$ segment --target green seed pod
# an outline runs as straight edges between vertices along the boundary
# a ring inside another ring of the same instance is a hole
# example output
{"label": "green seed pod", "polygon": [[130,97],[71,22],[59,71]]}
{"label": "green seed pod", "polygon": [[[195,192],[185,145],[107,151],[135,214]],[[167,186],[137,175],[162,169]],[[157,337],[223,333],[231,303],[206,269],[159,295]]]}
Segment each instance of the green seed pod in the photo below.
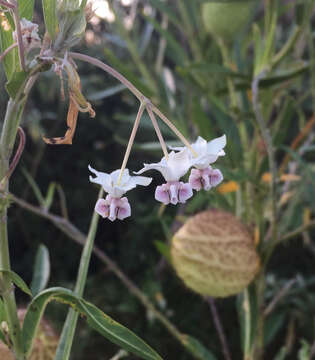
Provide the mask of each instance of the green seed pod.
{"label": "green seed pod", "polygon": [[202,6],[202,16],[206,30],[214,36],[220,37],[226,41],[231,41],[244,27],[248,22],[255,0],[242,0],[238,1],[234,0],[226,1],[218,1],[205,2]]}
{"label": "green seed pod", "polygon": [[172,240],[171,250],[172,262],[177,274],[189,288],[202,295],[206,295],[216,297],[227,297],[238,293],[248,286],[258,272],[260,266],[260,262],[254,245],[254,241],[247,229],[234,215],[220,210],[210,210],[200,213],[190,218],[174,236]]}

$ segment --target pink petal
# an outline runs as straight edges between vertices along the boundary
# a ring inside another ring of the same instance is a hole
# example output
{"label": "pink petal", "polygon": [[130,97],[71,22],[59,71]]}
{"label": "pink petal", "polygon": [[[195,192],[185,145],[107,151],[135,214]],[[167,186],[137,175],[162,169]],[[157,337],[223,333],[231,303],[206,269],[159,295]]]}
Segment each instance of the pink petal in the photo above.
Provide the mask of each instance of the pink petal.
{"label": "pink petal", "polygon": [[170,198],[170,202],[174,205],[176,205],[178,202],[178,184],[180,183],[176,182],[178,183],[170,184],[169,188]]}
{"label": "pink petal", "polygon": [[179,202],[181,203],[185,203],[193,194],[192,187],[189,183],[185,183],[181,182],[179,188],[178,194]]}
{"label": "pink petal", "polygon": [[214,169],[211,171],[210,178],[210,183],[212,187],[214,187],[221,183],[223,179],[223,177],[222,172],[218,169]]}
{"label": "pink petal", "polygon": [[117,206],[116,200],[117,199],[113,198],[110,203],[109,210],[109,214],[108,219],[112,221],[116,220],[117,214],[119,208]]}
{"label": "pink petal", "polygon": [[170,195],[168,189],[169,191],[167,184],[163,184],[159,186],[158,185],[155,191],[155,199],[160,202],[165,203],[163,204],[168,205],[170,201]]}
{"label": "pink petal", "polygon": [[120,199],[119,200],[117,215],[117,218],[121,220],[122,220],[130,216],[131,214],[131,208],[127,198],[125,197],[124,197]]}
{"label": "pink petal", "polygon": [[202,189],[201,174],[201,170],[196,169],[192,169],[189,178],[189,183],[192,189],[199,191]]}
{"label": "pink petal", "polygon": [[207,191],[211,189],[210,176],[205,172],[203,172],[202,176],[202,180],[201,180],[204,190],[206,190]]}
{"label": "pink petal", "polygon": [[109,213],[109,209],[108,202],[104,199],[99,199],[96,204],[95,206],[95,210],[98,214],[104,218],[108,217]]}

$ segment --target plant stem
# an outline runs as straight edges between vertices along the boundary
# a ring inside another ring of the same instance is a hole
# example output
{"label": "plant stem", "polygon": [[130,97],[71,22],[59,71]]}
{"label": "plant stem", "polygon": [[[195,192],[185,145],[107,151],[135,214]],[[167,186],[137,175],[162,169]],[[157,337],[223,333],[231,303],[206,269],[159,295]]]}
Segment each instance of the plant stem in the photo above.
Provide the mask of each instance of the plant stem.
{"label": "plant stem", "polygon": [[244,360],[253,360],[253,359],[251,355],[251,340],[250,342],[251,336],[251,312],[249,298],[249,292],[248,288],[245,288],[243,295],[244,293],[243,305],[242,303],[244,313],[245,321],[245,327],[244,354]]}
{"label": "plant stem", "polygon": [[99,60],[83,54],[71,52],[69,52],[68,55],[73,58],[81,60],[92,64],[100,68],[114,77],[127,87],[139,100],[141,102],[146,101],[144,102],[150,103],[151,110],[154,112],[162,119],[162,121],[166,123],[175,134],[184,144],[188,148],[189,148],[193,155],[197,157],[197,154],[188,141],[174,125],[169,121],[167,117],[142,94],[135,86],[122,75],[114,69],[108,65],[104,63]]}
{"label": "plant stem", "polygon": [[148,112],[148,113],[153,125],[159,141],[163,151],[165,159],[167,160],[168,158],[168,153],[166,145],[160,130],[155,117],[149,104],[146,108]]}
{"label": "plant stem", "polygon": [[[101,260],[127,288],[142,304],[147,310],[152,312],[160,323],[161,323],[174,338],[178,340],[181,345],[189,352],[193,355],[195,359],[200,359],[200,355],[198,351],[195,351],[194,347],[190,346],[186,339],[185,335],[180,332],[168,319],[167,317],[160,312],[148,298],[122,271],[114,261],[110,259],[104,251],[95,246],[94,245],[93,252],[97,258]],[[18,198],[12,194],[9,195],[11,199],[22,208],[50,221],[59,229],[71,239],[81,246],[86,245],[86,236],[68,220],[57,215],[55,215],[45,211],[41,208],[30,204],[21,199]]]}
{"label": "plant stem", "polygon": [[69,52],[68,55],[73,58],[77,59],[90,63],[95,66],[100,68],[118,80],[123,84],[141,101],[144,99],[144,96],[133,84],[117,71],[108,65],[104,63],[99,60],[84,54]]}
{"label": "plant stem", "polygon": [[[21,100],[19,96],[14,100],[10,99],[7,106],[6,114],[2,130],[0,142],[0,179],[3,179],[9,171],[9,161],[14,144],[18,126],[24,105],[25,101],[24,95]],[[23,342],[19,320],[17,314],[16,302],[12,284],[10,279],[6,276],[2,275],[2,295],[9,328],[9,335],[13,345],[13,350],[17,360],[21,360],[24,359],[24,355]],[[9,204],[7,191],[8,192],[9,181],[6,181],[2,184],[4,193],[0,200],[0,268],[7,270],[11,270],[7,228],[7,211]]]}
{"label": "plant stem", "polygon": [[252,85],[253,107],[257,122],[261,132],[264,141],[266,145],[271,176],[270,189],[270,196],[272,204],[271,225],[272,241],[276,241],[277,237],[277,226],[276,228],[277,221],[276,186],[277,170],[276,163],[274,155],[274,150],[272,142],[272,138],[269,130],[266,124],[259,105],[259,83],[261,79],[265,76],[266,70],[264,70],[256,76],[253,81]]}
{"label": "plant stem", "polygon": [[141,102],[136,118],[131,134],[129,140],[120,171],[119,177],[117,183],[118,187],[120,185],[121,179],[124,171],[127,164],[128,159],[130,154],[131,148],[134,142],[135,137],[141,118],[146,105],[145,104],[144,102]]}
{"label": "plant stem", "polygon": [[18,46],[18,44],[16,43],[14,43],[11,45],[3,51],[4,52],[0,54],[0,62],[2,62],[6,55],[12,50]]}
{"label": "plant stem", "polygon": [[224,355],[225,360],[232,360],[228,344],[222,325],[218,312],[216,307],[214,298],[210,297],[207,297],[206,299],[210,307],[210,308],[215,326],[216,329],[221,343],[223,355]]}
{"label": "plant stem", "polygon": [[[81,257],[80,264],[75,287],[74,291],[76,295],[82,297],[84,290],[86,282],[89,265],[92,252],[99,219],[99,215],[94,211],[91,222],[89,230],[82,253]],[[78,314],[74,309],[69,309],[67,317],[65,322],[63,328],[56,354],[55,359],[65,360],[69,359],[71,349],[72,345],[77,322],[78,318]],[[103,192],[102,187],[99,193],[98,199],[102,198]]]}

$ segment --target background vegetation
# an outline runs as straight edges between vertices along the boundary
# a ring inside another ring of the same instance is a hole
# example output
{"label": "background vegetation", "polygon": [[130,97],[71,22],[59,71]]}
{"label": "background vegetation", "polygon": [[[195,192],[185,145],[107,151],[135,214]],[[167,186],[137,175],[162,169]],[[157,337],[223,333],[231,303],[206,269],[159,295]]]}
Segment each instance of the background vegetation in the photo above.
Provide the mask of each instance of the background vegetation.
{"label": "background vegetation", "polygon": [[[108,3],[111,16],[104,19],[94,16],[88,25],[85,37],[75,49],[112,65],[144,92],[179,128],[192,142],[199,134],[208,140],[225,133],[228,139],[226,154],[218,166],[223,172],[227,186],[207,193],[202,191],[184,206],[161,208],[153,197],[154,185],[130,194],[129,199],[133,206],[132,217],[122,222],[100,221],[96,241],[100,257],[92,257],[85,297],[145,340],[166,359],[191,359],[192,355],[170,333],[153,310],[138,300],[143,295],[183,334],[188,334],[199,340],[218,359],[225,359],[208,301],[188,290],[176,276],[167,259],[167,247],[173,233],[187,217],[207,208],[220,208],[239,215],[256,235],[258,250],[263,254],[272,212],[272,200],[269,196],[270,176],[266,144],[257,125],[252,82],[265,70],[259,85],[261,112],[269,128],[274,145],[277,168],[276,195],[278,210],[277,224],[279,233],[291,235],[278,244],[263,272],[265,283],[262,302],[266,307],[280,295],[279,300],[266,319],[264,342],[266,359],[310,359],[315,353],[315,293],[314,262],[315,250],[310,223],[315,209],[314,118],[315,83],[314,62],[313,1],[251,1],[249,15],[244,18],[236,11],[221,14],[226,27],[239,23],[232,35],[206,25],[204,2],[197,0],[136,0],[125,3],[113,0]],[[55,186],[48,212],[64,216],[83,232],[87,232],[97,193],[88,179],[87,164],[106,172],[119,168],[137,110],[136,99],[113,79],[91,66],[77,62],[84,93],[97,112],[94,120],[80,114],[73,146],[47,146],[41,139],[42,135],[57,136],[64,134],[66,105],[61,99],[59,80],[53,72],[43,72],[28,101],[22,125],[27,135],[26,149],[12,181],[11,192],[24,201],[41,207],[44,215],[42,196]],[[82,247],[51,222],[25,209],[25,203],[12,203],[9,212],[9,229],[13,268],[27,283],[31,282],[35,254],[40,244],[45,244],[49,250],[51,269],[49,284],[73,288]],[[243,294],[215,301],[233,359],[243,359],[243,349],[241,338],[242,316],[238,315]],[[116,347],[88,328],[81,319],[75,338],[72,359],[108,359],[118,351]],[[143,117],[129,164],[130,169],[140,169],[142,163],[159,161],[161,153],[149,118]],[[59,331],[67,311],[60,305],[51,303],[45,315]],[[4,74],[0,72],[0,113],[4,115],[7,99]],[[176,138],[162,125],[162,132],[168,142],[177,142]],[[40,4],[36,4],[35,21],[42,24]],[[119,270],[104,255],[115,262],[126,278],[122,282],[117,276]],[[255,215],[251,213],[246,204],[251,198],[255,203]],[[141,292],[136,297],[127,279],[137,285]],[[18,293],[18,301],[21,306],[28,300]]]}

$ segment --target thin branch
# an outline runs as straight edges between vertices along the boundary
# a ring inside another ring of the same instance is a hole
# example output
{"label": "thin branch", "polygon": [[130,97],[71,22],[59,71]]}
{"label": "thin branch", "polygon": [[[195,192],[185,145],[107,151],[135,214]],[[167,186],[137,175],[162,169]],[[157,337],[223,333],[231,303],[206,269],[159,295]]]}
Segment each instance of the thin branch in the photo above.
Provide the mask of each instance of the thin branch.
{"label": "thin branch", "polygon": [[163,137],[154,115],[150,106],[150,104],[149,103],[146,107],[148,113],[153,125],[157,136],[163,151],[165,159],[167,160],[168,158],[168,154],[167,147],[166,145]]}
{"label": "thin branch", "polygon": [[13,44],[9,46],[9,47],[4,50],[4,51],[0,56],[0,62],[2,62],[7,54],[12,50],[18,46],[18,44],[17,43],[13,43]]}
{"label": "thin branch", "polygon": [[25,71],[26,71],[25,61],[24,48],[22,35],[21,26],[18,9],[18,5],[14,7],[12,11],[16,30],[18,47],[20,64],[22,70]]}
{"label": "thin branch", "polygon": [[[259,105],[259,83],[264,77],[266,73],[266,70],[262,70],[253,80],[252,85],[252,94],[253,108],[256,118],[259,127],[264,141],[266,145],[271,176],[270,189],[270,194],[272,205],[271,224],[271,228],[272,240],[276,242],[277,236],[277,212],[276,185],[277,171],[271,134],[267,126]],[[269,257],[270,253],[268,253],[267,260]]]}
{"label": "thin branch", "polygon": [[129,157],[133,143],[134,143],[135,136],[137,132],[138,128],[143,112],[145,108],[145,103],[141,102],[134,124],[128,143],[126,151],[124,157],[121,167],[119,177],[117,183],[118,187],[119,186]]}
{"label": "thin branch", "polygon": [[207,297],[206,299],[210,307],[210,308],[215,326],[216,329],[221,343],[223,355],[224,355],[225,360],[232,360],[231,355],[227,341],[226,336],[223,329],[217,309],[215,304],[215,300],[211,297]]}
{"label": "thin branch", "polygon": [[23,152],[25,146],[26,138],[25,134],[22,128],[20,127],[18,127],[19,143],[18,148],[10,165],[8,171],[5,175],[1,183],[8,181],[8,180],[14,171],[18,163]]}
{"label": "thin branch", "polygon": [[288,233],[279,238],[279,239],[276,244],[276,245],[281,242],[289,240],[295,237],[308,230],[312,227],[315,227],[315,220],[313,220],[309,222]]}
{"label": "thin branch", "polygon": [[292,279],[284,285],[276,295],[271,301],[265,309],[264,312],[264,316],[266,317],[271,314],[271,313],[279,302],[288,292],[295,283],[296,283],[297,279],[295,278],[293,279]]}
{"label": "thin branch", "polygon": [[[146,308],[154,314],[154,315],[164,326],[180,343],[183,347],[193,355],[196,359],[199,358],[199,354],[190,346],[185,335],[180,332],[160,311],[158,311],[154,305],[140,289],[123,273],[116,263],[107,256],[106,253],[94,245],[93,252],[99,260],[105,264],[109,270],[111,270],[115,275],[142,304]],[[56,215],[43,211],[43,209],[32,205],[10,193],[11,200],[24,209],[50,221],[58,228],[70,238],[83,247],[86,240],[86,235],[77,228],[68,220]]]}

